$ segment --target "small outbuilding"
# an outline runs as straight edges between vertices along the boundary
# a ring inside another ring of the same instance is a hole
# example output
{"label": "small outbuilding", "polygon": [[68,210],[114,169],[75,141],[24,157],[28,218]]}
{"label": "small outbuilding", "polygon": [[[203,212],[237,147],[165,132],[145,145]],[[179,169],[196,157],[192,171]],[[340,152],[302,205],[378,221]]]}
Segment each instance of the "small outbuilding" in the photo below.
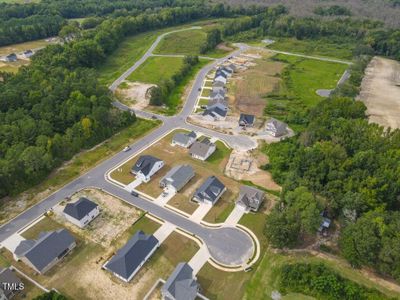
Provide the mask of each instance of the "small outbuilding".
{"label": "small outbuilding", "polygon": [[107,262],[103,266],[103,268],[113,273],[117,277],[125,282],[129,282],[133,278],[148,259],[149,259],[159,246],[159,241],[152,235],[147,235],[141,230],[136,232],[136,234]]}
{"label": "small outbuilding", "polygon": [[193,269],[185,262],[180,262],[165,283],[161,289],[161,293],[164,300],[195,300],[199,291],[199,285],[193,273]]}
{"label": "small outbuilding", "polygon": [[100,212],[99,206],[95,203],[84,197],[81,197],[79,200],[73,203],[68,203],[65,207],[63,211],[64,215],[67,219],[67,220],[81,228],[82,228],[89,224],[92,220],[98,216]]}
{"label": "small outbuilding", "polygon": [[225,186],[218,178],[214,176],[209,176],[205,181],[195,192],[193,197],[192,200],[199,203],[204,203],[214,205],[220,198],[226,190]]}

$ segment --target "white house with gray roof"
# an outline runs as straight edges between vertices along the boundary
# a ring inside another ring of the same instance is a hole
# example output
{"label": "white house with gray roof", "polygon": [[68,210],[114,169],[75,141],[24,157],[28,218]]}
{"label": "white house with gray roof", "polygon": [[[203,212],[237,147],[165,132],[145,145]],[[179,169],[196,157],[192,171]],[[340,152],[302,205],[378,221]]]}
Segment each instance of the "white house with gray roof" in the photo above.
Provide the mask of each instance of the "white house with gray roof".
{"label": "white house with gray roof", "polygon": [[89,224],[92,220],[98,216],[100,212],[99,206],[95,203],[84,197],[81,197],[79,200],[73,203],[69,203],[64,207],[63,213],[67,220],[79,227],[82,228]]}
{"label": "white house with gray roof", "polygon": [[279,137],[287,134],[288,132],[287,128],[287,124],[278,120],[274,118],[272,118],[268,120],[265,127],[267,133],[275,137]]}
{"label": "white house with gray roof", "polygon": [[107,262],[103,266],[103,268],[113,273],[117,277],[125,282],[129,282],[133,278],[148,259],[149,259],[159,246],[159,240],[152,235],[146,235],[143,231],[139,230],[122,248],[118,250],[116,254]]}
{"label": "white house with gray roof", "polygon": [[135,175],[137,179],[141,179],[144,182],[149,182],[152,176],[160,170],[164,165],[164,161],[161,160],[153,156],[149,155],[141,155],[131,169],[131,173]]}
{"label": "white house with gray roof", "polygon": [[160,184],[161,187],[171,192],[175,193],[180,191],[195,175],[193,168],[189,165],[179,165],[174,167],[161,179]]}
{"label": "white house with gray roof", "polygon": [[195,300],[199,291],[199,286],[193,273],[193,269],[185,262],[180,262],[177,266],[167,280],[163,286],[161,290],[162,298],[165,300]]}
{"label": "white house with gray roof", "polygon": [[250,186],[244,185],[243,184],[240,188],[240,192],[236,204],[237,205],[243,208],[247,211],[252,211],[256,212],[257,211],[264,200],[265,196],[264,192],[256,188]]}
{"label": "white house with gray roof", "polygon": [[40,233],[37,240],[25,240],[21,241],[14,251],[14,259],[22,261],[37,272],[43,274],[65,257],[76,245],[74,237],[65,229],[62,229],[54,231]]}
{"label": "white house with gray roof", "polygon": [[199,203],[204,203],[214,205],[220,198],[226,190],[225,186],[218,178],[214,176],[209,176],[205,181],[195,192],[193,196],[192,200]]}
{"label": "white house with gray roof", "polygon": [[204,161],[208,159],[215,151],[217,146],[208,139],[209,138],[205,138],[201,141],[196,141],[192,146],[189,151],[189,154],[194,158]]}
{"label": "white house with gray roof", "polygon": [[194,131],[192,131],[188,133],[183,133],[181,132],[177,133],[173,136],[171,144],[174,146],[177,145],[186,148],[188,148],[196,141],[197,135]]}

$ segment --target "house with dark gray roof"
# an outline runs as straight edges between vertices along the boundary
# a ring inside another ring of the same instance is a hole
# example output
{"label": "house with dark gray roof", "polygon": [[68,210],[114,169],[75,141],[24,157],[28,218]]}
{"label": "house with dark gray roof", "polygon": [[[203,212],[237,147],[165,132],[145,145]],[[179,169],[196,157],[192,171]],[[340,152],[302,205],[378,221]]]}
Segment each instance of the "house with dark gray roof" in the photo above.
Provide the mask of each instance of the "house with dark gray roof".
{"label": "house with dark gray roof", "polygon": [[210,120],[211,121],[220,121],[225,120],[226,117],[228,112],[228,107],[225,105],[221,103],[216,103],[208,107],[207,105],[207,107],[203,113],[202,116],[206,119]]}
{"label": "house with dark gray roof", "polygon": [[5,57],[5,61],[8,62],[16,62],[17,60],[18,59],[16,54],[14,53],[12,53],[10,54]]}
{"label": "house with dark gray roof", "polygon": [[204,138],[204,139],[200,141],[196,141],[192,146],[189,151],[189,153],[192,157],[203,161],[207,160],[209,156],[210,156],[214,153],[216,149],[216,145],[209,140],[208,138]]}
{"label": "house with dark gray roof", "polygon": [[64,207],[63,213],[67,220],[81,228],[85,227],[88,224],[95,218],[99,215],[100,211],[99,206],[95,203],[84,197],[81,197],[79,200],[73,203],[69,203]]}
{"label": "house with dark gray roof", "polygon": [[212,86],[213,90],[215,88],[225,88],[225,84],[223,82],[219,81],[215,81]]}
{"label": "house with dark gray roof", "polygon": [[137,179],[141,179],[144,182],[149,182],[152,176],[160,170],[164,165],[164,161],[161,160],[153,156],[149,155],[143,155],[138,158],[138,159],[134,165],[132,166],[131,173],[135,175]]}
{"label": "house with dark gray roof", "polygon": [[251,127],[253,126],[255,121],[255,117],[254,115],[246,114],[241,113],[240,115],[239,122],[239,126],[246,127]]}
{"label": "house with dark gray roof", "polygon": [[107,262],[103,266],[103,268],[113,273],[117,277],[126,282],[129,282],[137,273],[144,264],[151,256],[156,250],[159,246],[159,241],[152,235],[146,235],[143,231],[139,230],[135,234],[122,248],[118,250],[116,254]]}
{"label": "house with dark gray roof", "polygon": [[225,66],[223,66],[218,69],[227,76],[228,76],[228,77],[232,75],[233,72],[234,71],[229,68]]}
{"label": "house with dark gray roof", "polygon": [[15,271],[10,268],[1,268],[0,271],[0,299],[3,300],[7,300],[11,299],[17,294],[21,291],[22,291],[24,286],[21,280],[16,276]]}
{"label": "house with dark gray roof", "polygon": [[219,82],[223,83],[225,85],[227,82],[227,75],[223,72],[219,70],[217,70],[214,78],[214,83]]}
{"label": "house with dark gray roof", "polygon": [[249,211],[251,210],[256,212],[259,208],[265,197],[265,193],[262,191],[256,188],[250,186],[244,185],[240,186],[240,191],[239,196],[236,202],[236,204],[240,206],[246,210]]}
{"label": "house with dark gray roof", "polygon": [[196,141],[197,135],[194,131],[192,131],[188,133],[183,133],[181,132],[177,133],[173,136],[171,144],[174,146],[177,145],[186,148],[188,148]]}
{"label": "house with dark gray roof", "polygon": [[199,286],[193,273],[193,269],[185,262],[180,262],[177,266],[167,280],[161,289],[161,293],[164,300],[193,300],[196,298],[199,291]]}
{"label": "house with dark gray roof", "polygon": [[29,49],[23,52],[23,56],[26,58],[29,58],[34,54],[32,50]]}
{"label": "house with dark gray roof", "polygon": [[199,203],[204,203],[213,205],[216,203],[226,190],[225,186],[218,178],[214,176],[209,176],[205,181],[195,192],[193,197],[192,200]]}
{"label": "house with dark gray roof", "polygon": [[279,137],[284,135],[288,133],[287,128],[287,124],[278,120],[274,118],[272,118],[268,120],[265,127],[267,133],[275,137]]}
{"label": "house with dark gray roof", "polygon": [[180,191],[195,175],[193,168],[189,165],[179,165],[174,167],[161,179],[160,184],[161,187],[175,193]]}
{"label": "house with dark gray roof", "polygon": [[40,233],[37,240],[24,240],[18,245],[14,251],[14,256],[18,261],[19,259],[39,273],[43,274],[56,264],[72,250],[76,245],[75,238],[65,229],[62,229],[54,231]]}
{"label": "house with dark gray roof", "polygon": [[225,90],[222,88],[217,88],[219,89],[212,90],[210,94],[210,99],[215,100],[213,99],[218,100],[224,100],[225,98],[225,94],[226,96]]}

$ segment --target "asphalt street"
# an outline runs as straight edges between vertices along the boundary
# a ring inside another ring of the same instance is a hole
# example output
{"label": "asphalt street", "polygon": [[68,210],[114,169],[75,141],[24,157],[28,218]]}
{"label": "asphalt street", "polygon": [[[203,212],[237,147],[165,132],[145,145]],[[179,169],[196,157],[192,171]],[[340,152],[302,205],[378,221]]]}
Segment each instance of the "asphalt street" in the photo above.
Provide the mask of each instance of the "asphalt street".
{"label": "asphalt street", "polygon": [[[211,228],[193,222],[188,218],[166,208],[157,205],[149,200],[135,197],[121,187],[107,180],[106,174],[111,170],[162,137],[169,132],[177,128],[185,128],[202,132],[202,133],[222,139],[231,146],[248,147],[254,146],[253,142],[247,137],[235,137],[219,133],[186,123],[186,119],[195,107],[200,88],[206,75],[218,63],[227,58],[221,58],[206,66],[198,73],[182,110],[177,116],[171,117],[160,116],[145,112],[135,112],[138,116],[147,118],[155,117],[163,121],[162,125],[131,145],[131,150],[127,152],[120,152],[95,167],[63,187],[51,195],[0,227],[0,242],[22,229],[64,199],[79,190],[90,187],[96,187],[116,196],[125,201],[159,218],[169,222],[184,230],[201,238],[208,248],[210,253],[214,260],[224,265],[233,266],[245,264],[252,254],[254,249],[253,243],[249,235],[240,229],[233,227]],[[164,36],[173,32],[168,32],[158,37],[143,57],[139,60],[109,87],[112,91],[148,58]],[[247,48],[243,45],[239,45],[239,50],[229,56],[237,54]],[[122,109],[130,109],[120,103],[113,104]]]}

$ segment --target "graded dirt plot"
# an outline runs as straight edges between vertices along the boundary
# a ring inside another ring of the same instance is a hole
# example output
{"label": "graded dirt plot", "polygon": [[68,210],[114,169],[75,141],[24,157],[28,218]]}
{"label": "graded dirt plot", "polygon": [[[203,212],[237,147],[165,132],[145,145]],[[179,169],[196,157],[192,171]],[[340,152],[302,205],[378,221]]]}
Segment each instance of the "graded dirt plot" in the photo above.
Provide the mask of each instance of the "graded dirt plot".
{"label": "graded dirt plot", "polygon": [[262,116],[267,101],[263,98],[269,93],[275,90],[279,84],[280,79],[276,74],[280,74],[284,67],[284,64],[280,62],[270,61],[266,55],[261,59],[255,59],[253,66],[237,74],[232,81],[232,92],[234,99],[234,107],[240,112],[249,114],[253,114],[257,116]]}
{"label": "graded dirt plot", "polygon": [[367,68],[365,74],[361,87],[361,91],[359,99],[365,103],[370,122],[376,123],[385,127],[400,128],[400,62],[380,57],[374,57]]}
{"label": "graded dirt plot", "polygon": [[81,229],[67,221],[61,212],[65,208],[66,202],[63,202],[54,208],[55,215],[54,216],[58,222],[63,224],[67,228],[76,232],[83,236],[88,240],[101,245],[104,247],[108,247],[112,244],[114,239],[125,232],[141,215],[142,211],[132,206],[127,204],[116,198],[108,194],[95,189],[89,189],[78,192],[71,197],[71,202],[75,201],[81,197],[85,197],[98,204],[101,212],[88,226],[83,229]]}
{"label": "graded dirt plot", "polygon": [[119,87],[116,91],[116,95],[119,100],[130,107],[135,109],[142,110],[146,108],[149,104],[150,96],[149,92],[150,88],[157,85],[138,82],[132,82],[124,81]]}
{"label": "graded dirt plot", "polygon": [[206,218],[208,222],[224,221],[227,213],[232,208],[238,194],[240,184],[236,181],[224,175],[224,170],[231,152],[222,142],[216,142],[217,150],[204,162],[190,157],[187,149],[177,146],[170,145],[173,135],[178,131],[174,131],[138,155],[134,157],[116,170],[111,173],[112,178],[119,181],[124,184],[128,184],[134,180],[134,176],[130,172],[131,168],[140,155],[151,155],[163,160],[166,164],[157,174],[153,176],[150,182],[141,184],[137,189],[155,198],[161,194],[162,190],[159,186],[160,179],[174,166],[181,164],[188,164],[193,167],[196,175],[168,204],[173,206],[179,208],[188,213],[192,213],[197,208],[197,204],[189,204],[185,203],[181,204],[177,202],[189,202],[196,188],[200,186],[209,176],[216,175],[226,186],[228,191],[219,200],[216,206],[212,208]]}

